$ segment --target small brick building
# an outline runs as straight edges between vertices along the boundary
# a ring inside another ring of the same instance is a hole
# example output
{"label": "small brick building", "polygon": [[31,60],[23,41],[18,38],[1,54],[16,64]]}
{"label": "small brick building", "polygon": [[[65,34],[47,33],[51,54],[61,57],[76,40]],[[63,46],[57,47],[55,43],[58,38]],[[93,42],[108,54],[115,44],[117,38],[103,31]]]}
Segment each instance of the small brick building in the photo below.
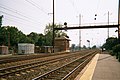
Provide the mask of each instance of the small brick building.
{"label": "small brick building", "polygon": [[0,46],[0,54],[3,54],[4,55],[9,53],[8,48],[7,46]]}
{"label": "small brick building", "polygon": [[69,51],[69,43],[70,39],[66,37],[57,37],[59,38],[55,38],[55,52],[65,51]]}

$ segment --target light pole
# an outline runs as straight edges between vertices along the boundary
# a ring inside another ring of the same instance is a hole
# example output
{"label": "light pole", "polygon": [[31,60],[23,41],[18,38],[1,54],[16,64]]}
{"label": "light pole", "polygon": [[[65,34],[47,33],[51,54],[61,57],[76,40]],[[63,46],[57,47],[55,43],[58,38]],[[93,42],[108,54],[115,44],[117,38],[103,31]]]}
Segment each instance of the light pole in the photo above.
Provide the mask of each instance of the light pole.
{"label": "light pole", "polygon": [[10,49],[10,32],[9,32],[7,27],[5,27],[6,31],[8,31],[7,36],[8,34],[8,49]]}
{"label": "light pole", "polygon": [[[81,48],[81,30],[79,29],[79,51]],[[81,14],[79,14],[79,28],[81,26]]]}
{"label": "light pole", "polygon": [[2,20],[3,16],[4,15],[0,16],[0,28],[2,25]]}
{"label": "light pole", "polygon": [[[109,22],[110,18],[109,20],[111,14],[113,14],[108,11],[107,14],[107,23],[109,26]],[[107,33],[108,39],[109,37],[109,29],[108,27]],[[105,14],[106,14],[106,13],[105,12]]]}
{"label": "light pole", "polygon": [[54,32],[54,15],[55,17],[54,10],[54,0],[53,1],[53,41],[52,39],[53,43],[52,41],[53,49],[53,54],[54,52],[54,41],[55,37]]}
{"label": "light pole", "polygon": [[120,0],[118,2],[119,7],[118,5],[119,8],[118,9],[118,40],[120,44]]}
{"label": "light pole", "polygon": [[[108,26],[109,24],[109,10],[108,12]],[[109,37],[109,27],[108,29],[108,39]]]}
{"label": "light pole", "polygon": [[89,44],[89,48],[90,50],[90,40],[87,40],[87,42],[89,43],[88,46]]}
{"label": "light pole", "polygon": [[[79,51],[81,48],[81,29],[79,29]],[[78,24],[79,22],[79,26],[80,28],[81,24],[82,19],[81,21],[82,15],[80,13],[79,16],[76,17],[80,17],[79,18],[78,22],[79,20]]]}
{"label": "light pole", "polygon": [[[108,26],[109,24],[109,10],[108,12]],[[109,37],[109,27],[108,29],[108,39]]]}

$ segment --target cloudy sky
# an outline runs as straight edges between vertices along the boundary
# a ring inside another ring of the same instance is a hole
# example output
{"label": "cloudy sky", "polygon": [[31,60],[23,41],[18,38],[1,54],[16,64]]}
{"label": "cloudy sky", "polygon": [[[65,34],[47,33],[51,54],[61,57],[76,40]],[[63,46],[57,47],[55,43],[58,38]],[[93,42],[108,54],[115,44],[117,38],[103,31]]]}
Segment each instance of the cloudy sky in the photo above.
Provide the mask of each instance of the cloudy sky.
{"label": "cloudy sky", "polygon": [[[81,25],[101,25],[108,24],[108,10],[109,12],[109,24],[117,24],[118,20],[118,1],[120,0],[55,0],[55,23],[61,24],[65,24],[63,23],[66,22],[68,23],[68,26],[78,26],[79,22],[79,14],[81,14]],[[45,26],[49,23],[52,23],[52,1],[54,0],[0,0],[0,15],[4,15],[3,21],[3,25],[6,25],[15,26],[24,33],[27,34],[28,34],[31,32],[44,33]],[[87,40],[90,40],[91,46],[95,45],[99,46],[103,44],[105,41],[108,35],[107,32],[108,29],[91,29],[87,30],[81,30],[81,41],[82,45],[84,45],[88,46]],[[75,44],[78,45],[79,43],[79,30],[70,30],[66,32],[70,37],[71,41],[71,44]],[[110,31],[109,36],[112,37],[117,37],[117,33],[115,33],[116,28],[111,28]],[[97,13],[96,20],[94,20],[95,16]]]}

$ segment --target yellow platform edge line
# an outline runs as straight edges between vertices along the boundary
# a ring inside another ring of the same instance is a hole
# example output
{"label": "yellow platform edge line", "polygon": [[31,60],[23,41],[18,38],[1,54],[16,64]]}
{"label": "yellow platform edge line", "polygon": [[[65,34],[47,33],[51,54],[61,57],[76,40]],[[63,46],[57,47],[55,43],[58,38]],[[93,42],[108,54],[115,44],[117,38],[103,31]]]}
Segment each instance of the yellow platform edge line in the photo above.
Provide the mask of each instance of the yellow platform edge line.
{"label": "yellow platform edge line", "polygon": [[85,71],[79,79],[76,80],[91,80],[94,73],[95,68],[100,54],[98,54],[100,53],[96,54],[94,58],[92,59],[91,63],[90,63]]}

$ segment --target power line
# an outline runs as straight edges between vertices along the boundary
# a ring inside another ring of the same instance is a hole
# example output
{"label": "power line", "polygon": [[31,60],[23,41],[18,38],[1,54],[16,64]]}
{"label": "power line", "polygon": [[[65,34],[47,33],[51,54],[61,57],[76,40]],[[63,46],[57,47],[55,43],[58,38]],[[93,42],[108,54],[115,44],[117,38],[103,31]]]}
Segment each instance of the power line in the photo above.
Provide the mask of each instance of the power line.
{"label": "power line", "polygon": [[[13,11],[13,9],[9,9],[2,6],[0,6],[0,8],[2,8],[9,11],[17,14],[25,18],[30,20],[31,19],[33,18],[30,18],[22,14],[20,13],[22,12],[18,12],[18,11],[14,9]],[[39,21],[39,23],[40,23],[40,22]]]}
{"label": "power line", "polygon": [[30,19],[30,18],[23,15],[19,13],[15,10],[16,11],[12,10],[11,10],[2,6],[0,6],[2,8],[9,11],[17,14],[25,18]]}
{"label": "power line", "polygon": [[74,2],[70,0],[69,1],[71,2],[72,6],[74,6]]}
{"label": "power line", "polygon": [[1,11],[0,12],[13,17],[23,20],[27,21],[29,20],[24,19],[14,15]]}
{"label": "power line", "polygon": [[100,0],[98,0],[96,10],[96,12],[98,12],[100,4]]}
{"label": "power line", "polygon": [[[5,17],[5,19],[10,21],[19,23],[27,26],[32,26],[18,21],[14,20]],[[36,28],[40,29],[37,27],[34,26]],[[33,26],[33,25],[32,25]]]}
{"label": "power line", "polygon": [[23,20],[30,22],[30,21],[27,20],[16,16],[12,15],[2,11],[0,11],[0,12],[13,17]]}
{"label": "power line", "polygon": [[[39,7],[40,7],[42,11],[48,14],[47,10],[41,6],[37,4],[33,1],[31,0],[31,1]],[[45,9],[45,10],[44,11],[44,9]]]}
{"label": "power line", "polygon": [[16,18],[22,20],[34,23],[37,24],[35,23],[39,24],[37,22],[33,22],[29,20],[16,16],[2,11],[0,11],[2,13]]}
{"label": "power line", "polygon": [[5,20],[9,20],[10,21],[15,22],[26,25],[28,26],[28,25],[18,21],[7,18],[5,18]]}
{"label": "power line", "polygon": [[47,12],[40,8],[37,4],[32,1],[28,0],[24,0],[29,3],[35,7],[40,10],[46,14],[49,14]]}
{"label": "power line", "polygon": [[73,1],[69,0],[67,0],[73,7],[78,15],[79,13],[79,12],[75,6],[75,3]]}

